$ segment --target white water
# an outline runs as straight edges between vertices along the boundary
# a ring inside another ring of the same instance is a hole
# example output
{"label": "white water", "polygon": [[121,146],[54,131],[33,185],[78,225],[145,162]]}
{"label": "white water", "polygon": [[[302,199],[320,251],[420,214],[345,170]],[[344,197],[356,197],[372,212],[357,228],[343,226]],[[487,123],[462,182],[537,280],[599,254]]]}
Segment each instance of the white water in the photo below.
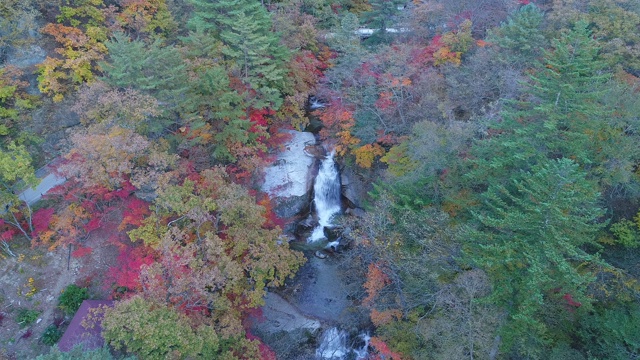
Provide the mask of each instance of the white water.
{"label": "white water", "polygon": [[318,224],[307,241],[314,242],[325,238],[324,231],[324,227],[330,227],[332,217],[340,212],[340,182],[339,173],[334,160],[334,154],[333,152],[323,160],[314,184],[314,204],[318,220]]}
{"label": "white water", "polygon": [[347,347],[347,333],[343,330],[334,327],[325,331],[322,336],[320,345],[316,351],[316,358],[326,360],[343,360],[349,353],[354,352],[356,360],[366,359],[368,356],[368,349],[370,337],[368,334],[362,334],[359,336],[364,342],[363,347],[355,349]]}
{"label": "white water", "polygon": [[320,109],[325,107],[325,104],[321,102],[321,101],[314,97],[313,96],[310,100],[309,106],[311,110],[315,110]]}

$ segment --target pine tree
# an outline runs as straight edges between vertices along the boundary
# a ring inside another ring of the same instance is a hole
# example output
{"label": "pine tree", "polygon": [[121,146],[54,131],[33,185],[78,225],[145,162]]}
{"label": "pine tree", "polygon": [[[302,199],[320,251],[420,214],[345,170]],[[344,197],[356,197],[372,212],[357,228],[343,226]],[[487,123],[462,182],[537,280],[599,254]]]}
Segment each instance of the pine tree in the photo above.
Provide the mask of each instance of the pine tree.
{"label": "pine tree", "polygon": [[289,51],[279,43],[279,36],[271,31],[272,25],[270,15],[259,2],[248,0],[228,0],[224,1],[206,0],[191,0],[194,7],[193,15],[188,24],[190,28],[210,34],[220,40],[225,46],[223,50],[227,59],[235,64],[232,68],[232,73],[239,77],[251,89],[257,92],[257,96],[250,96],[256,102],[250,106],[257,108],[269,106],[277,109],[282,103],[281,92],[285,87],[286,63],[289,57]]}
{"label": "pine tree", "polygon": [[501,51],[497,54],[503,61],[520,66],[531,66],[533,60],[536,60],[541,54],[541,50],[546,46],[546,40],[541,31],[544,18],[543,13],[535,4],[531,3],[522,7],[512,14],[508,21],[489,34],[487,41],[500,47]]}
{"label": "pine tree", "polygon": [[539,343],[546,333],[545,323],[541,320],[548,294],[554,289],[570,294],[574,300],[588,306],[590,300],[586,294],[586,285],[593,280],[588,273],[579,272],[577,268],[582,262],[598,262],[597,257],[586,252],[583,247],[588,244],[596,247],[595,234],[607,224],[597,221],[605,213],[598,205],[599,194],[595,183],[586,179],[586,173],[579,169],[579,165],[569,159],[545,160],[528,171],[519,173],[508,186],[492,185],[481,197],[482,205],[472,213],[479,227],[470,234],[465,250],[465,257],[473,264],[485,270],[493,280],[494,289],[489,301],[505,306],[511,318],[506,327],[507,342],[521,342],[515,346],[521,346],[529,340]]}
{"label": "pine tree", "polygon": [[392,21],[395,15],[399,13],[398,7],[403,5],[406,3],[401,0],[370,0],[371,7],[371,11],[363,13],[363,20],[380,30],[381,33],[385,33]]}
{"label": "pine tree", "polygon": [[[471,149],[474,154],[473,167],[468,176],[476,183],[500,182],[504,184],[510,177],[510,173],[515,170],[529,170],[543,159],[564,157],[573,159],[587,170],[590,176],[598,177],[602,185],[610,185],[614,182],[609,175],[614,172],[633,172],[630,166],[638,156],[637,151],[622,154],[617,151],[619,145],[627,148],[626,143],[635,141],[609,119],[616,117],[616,109],[608,105],[605,100],[612,87],[606,63],[602,61],[595,41],[591,37],[586,23],[579,23],[561,39],[553,40],[553,51],[545,51],[543,64],[537,68],[526,88],[531,96],[529,99],[508,102],[502,113],[502,122],[490,125],[488,138],[480,141]],[[630,181],[630,176],[617,176],[624,181]],[[619,169],[615,166],[625,166]]]}
{"label": "pine tree", "polygon": [[162,102],[164,107],[170,109],[175,109],[180,106],[187,88],[186,81],[187,77],[185,65],[179,52],[175,47],[164,45],[160,39],[148,45],[139,40],[130,40],[125,34],[114,34],[114,38],[105,44],[109,50],[110,61],[101,65],[104,71],[104,81],[113,86],[125,88],[130,88],[147,92]]}

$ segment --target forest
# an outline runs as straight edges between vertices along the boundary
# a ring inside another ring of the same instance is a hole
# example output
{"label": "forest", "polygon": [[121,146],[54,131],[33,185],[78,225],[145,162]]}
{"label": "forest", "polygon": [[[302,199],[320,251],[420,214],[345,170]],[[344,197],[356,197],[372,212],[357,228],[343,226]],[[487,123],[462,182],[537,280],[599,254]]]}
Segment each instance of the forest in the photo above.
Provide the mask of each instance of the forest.
{"label": "forest", "polygon": [[[638,0],[4,0],[0,2],[0,329],[0,359],[226,359],[360,359],[381,360],[477,359],[640,360],[640,4]],[[300,209],[264,190],[265,170],[282,162],[279,154],[292,149],[292,134],[310,134],[318,143],[304,149],[315,154],[315,173],[328,158],[343,175],[340,210],[320,232],[336,242],[312,245],[296,231],[316,215],[309,202]],[[328,286],[348,288],[347,294],[333,294],[346,309],[325,319],[304,313],[318,327],[297,332],[263,334],[254,323],[266,317],[272,297],[294,303],[313,267],[334,264],[338,270]],[[84,299],[107,300],[112,304],[89,312],[88,319],[100,319],[102,348],[64,350],[58,343]],[[323,335],[339,327],[343,344],[328,353]],[[25,189],[55,181],[34,200],[26,199]],[[356,199],[344,194],[349,186],[358,186]]]}

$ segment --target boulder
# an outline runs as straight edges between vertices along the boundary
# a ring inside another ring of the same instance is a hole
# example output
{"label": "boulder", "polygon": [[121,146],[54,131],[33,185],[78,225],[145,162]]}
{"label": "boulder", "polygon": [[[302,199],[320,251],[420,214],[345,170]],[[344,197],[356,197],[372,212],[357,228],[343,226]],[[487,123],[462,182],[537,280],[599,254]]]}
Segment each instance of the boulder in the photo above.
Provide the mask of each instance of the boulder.
{"label": "boulder", "polygon": [[285,144],[285,150],[280,153],[273,165],[265,169],[265,180],[261,188],[266,193],[275,201],[274,211],[278,217],[285,219],[290,218],[304,210],[310,204],[313,185],[313,173],[315,158],[304,150],[316,142],[314,135],[308,132],[288,131],[293,137]]}
{"label": "boulder", "polygon": [[264,318],[262,322],[257,322],[256,327],[259,327],[262,331],[270,333],[276,333],[282,331],[291,332],[303,329],[314,331],[319,329],[321,325],[318,320],[306,316],[280,296],[272,292],[268,292],[265,297],[265,304],[262,308],[262,314]]}
{"label": "boulder", "polygon": [[364,181],[352,170],[345,166],[341,171],[341,194],[346,201],[349,208],[360,208],[362,205],[362,200],[366,198],[367,194],[367,188]]}

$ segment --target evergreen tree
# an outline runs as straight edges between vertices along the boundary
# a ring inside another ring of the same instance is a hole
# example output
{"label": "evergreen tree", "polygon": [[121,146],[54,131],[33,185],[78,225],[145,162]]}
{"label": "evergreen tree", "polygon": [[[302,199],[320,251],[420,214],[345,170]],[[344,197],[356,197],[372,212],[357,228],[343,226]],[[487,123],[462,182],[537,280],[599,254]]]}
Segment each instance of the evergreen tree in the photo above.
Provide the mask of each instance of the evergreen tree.
{"label": "evergreen tree", "polygon": [[250,105],[255,108],[268,107],[278,108],[282,103],[281,92],[284,88],[286,73],[286,63],[289,57],[289,51],[279,43],[279,36],[271,31],[272,25],[270,15],[259,2],[248,0],[227,0],[223,1],[209,0],[191,0],[194,7],[193,15],[188,24],[190,28],[210,34],[220,40],[225,46],[223,50],[226,59],[232,63],[232,74],[238,77],[257,94],[251,97],[255,102]]}
{"label": "evergreen tree", "polygon": [[597,257],[585,252],[584,245],[596,246],[595,234],[607,224],[597,222],[604,212],[598,205],[599,194],[594,183],[586,179],[586,175],[575,162],[568,159],[542,161],[528,172],[521,172],[508,186],[492,185],[481,197],[482,205],[472,213],[479,226],[470,235],[465,249],[466,259],[487,272],[493,280],[494,288],[489,301],[505,306],[510,316],[505,331],[507,344],[516,346],[522,352],[529,356],[535,353],[547,332],[546,326],[541,319],[548,299],[553,289],[570,295],[574,301],[587,306],[591,301],[586,294],[586,285],[593,280],[589,274],[578,271],[580,263],[598,261]]}
{"label": "evergreen tree", "polygon": [[105,44],[109,50],[110,61],[101,65],[104,71],[104,81],[113,86],[134,89],[148,92],[162,102],[164,107],[170,109],[177,109],[184,100],[187,87],[186,81],[187,77],[185,65],[179,52],[175,47],[163,44],[161,40],[157,40],[150,44],[146,44],[139,40],[131,40],[125,35],[121,33],[116,35]]}
{"label": "evergreen tree", "polygon": [[539,57],[546,44],[546,40],[541,31],[544,18],[543,13],[535,4],[531,3],[518,9],[515,13],[511,15],[508,21],[489,34],[487,39],[490,43],[498,45],[501,48],[497,55],[503,61],[520,66],[531,66],[533,61]]}
{"label": "evergreen tree", "polygon": [[404,5],[406,3],[401,0],[371,0],[370,3],[372,9],[368,12],[363,13],[363,20],[373,26],[380,30],[381,33],[385,33],[392,21],[395,15],[399,14],[399,7]]}
{"label": "evergreen tree", "polygon": [[[591,37],[586,23],[578,23],[575,28],[560,39],[553,41],[554,50],[545,52],[544,62],[531,77],[531,82],[525,86],[532,97],[523,101],[511,101],[506,104],[500,123],[490,125],[488,138],[477,143],[472,149],[475,157],[472,170],[468,176],[477,184],[500,181],[504,184],[510,177],[513,170],[528,170],[543,159],[564,157],[573,159],[587,170],[590,176],[598,178],[602,185],[612,185],[612,174],[619,172],[633,172],[631,165],[639,156],[638,151],[620,154],[618,147],[628,148],[627,143],[636,141],[609,119],[616,117],[616,109],[608,105],[605,100],[612,87],[606,64],[601,60],[595,41]],[[631,181],[631,176],[615,176],[623,181]]]}

